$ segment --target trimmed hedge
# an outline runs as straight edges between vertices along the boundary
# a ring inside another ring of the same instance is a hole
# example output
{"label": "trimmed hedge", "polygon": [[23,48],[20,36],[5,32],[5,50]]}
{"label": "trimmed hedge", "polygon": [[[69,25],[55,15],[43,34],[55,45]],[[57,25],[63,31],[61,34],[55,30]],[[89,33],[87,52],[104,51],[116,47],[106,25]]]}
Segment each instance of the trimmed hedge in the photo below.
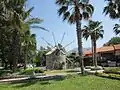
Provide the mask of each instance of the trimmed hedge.
{"label": "trimmed hedge", "polygon": [[112,74],[100,73],[96,72],[95,75],[101,77],[107,78],[120,80],[120,75],[118,74]]}
{"label": "trimmed hedge", "polygon": [[115,74],[120,74],[120,67],[115,67],[117,68],[109,68],[105,69],[104,73],[110,74],[108,73]]}

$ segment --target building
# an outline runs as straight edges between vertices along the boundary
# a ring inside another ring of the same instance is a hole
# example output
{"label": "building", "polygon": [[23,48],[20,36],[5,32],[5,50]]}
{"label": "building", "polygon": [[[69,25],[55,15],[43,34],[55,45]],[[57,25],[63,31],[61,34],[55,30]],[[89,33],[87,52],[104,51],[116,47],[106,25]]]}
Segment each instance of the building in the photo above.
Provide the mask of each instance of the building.
{"label": "building", "polygon": [[46,52],[46,69],[51,70],[65,69],[66,69],[66,52],[65,54],[64,50],[62,50],[59,46],[55,46],[55,47],[51,49],[47,54]]}
{"label": "building", "polygon": [[[104,46],[96,49],[96,53],[97,57],[98,65],[105,66],[120,66],[120,44],[116,44],[118,45]],[[89,50],[85,52],[84,53],[84,58],[85,66],[92,65],[92,61],[93,63],[92,58],[92,52],[93,51]]]}

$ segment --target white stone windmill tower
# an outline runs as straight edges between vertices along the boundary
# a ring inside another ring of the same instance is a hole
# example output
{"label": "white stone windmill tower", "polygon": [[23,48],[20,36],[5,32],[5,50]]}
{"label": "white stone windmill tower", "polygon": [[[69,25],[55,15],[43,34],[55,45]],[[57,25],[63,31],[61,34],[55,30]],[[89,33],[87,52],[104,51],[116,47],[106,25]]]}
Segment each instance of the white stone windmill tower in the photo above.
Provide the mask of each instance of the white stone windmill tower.
{"label": "white stone windmill tower", "polygon": [[62,44],[65,34],[64,32],[61,42],[56,44],[55,38],[53,33],[53,37],[55,44],[55,46],[53,46],[49,43],[43,38],[42,38],[50,47],[51,45],[51,50],[47,53],[46,54],[46,69],[51,70],[57,70],[62,69],[66,69],[66,52],[65,48],[71,44],[73,43],[73,41],[65,46],[63,48]]}

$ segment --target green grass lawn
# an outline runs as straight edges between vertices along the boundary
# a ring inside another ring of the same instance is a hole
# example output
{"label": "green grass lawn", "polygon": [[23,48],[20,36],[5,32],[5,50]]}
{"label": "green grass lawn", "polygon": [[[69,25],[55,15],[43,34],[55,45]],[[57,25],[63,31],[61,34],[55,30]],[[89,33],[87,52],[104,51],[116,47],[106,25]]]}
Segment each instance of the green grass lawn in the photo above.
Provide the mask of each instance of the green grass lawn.
{"label": "green grass lawn", "polygon": [[0,85],[0,90],[120,90],[120,81],[116,80],[108,79],[95,76],[90,75],[88,76],[76,76],[68,78],[64,80],[60,80],[44,81],[40,81],[36,80],[38,81],[35,80],[29,81],[18,83],[1,84]]}

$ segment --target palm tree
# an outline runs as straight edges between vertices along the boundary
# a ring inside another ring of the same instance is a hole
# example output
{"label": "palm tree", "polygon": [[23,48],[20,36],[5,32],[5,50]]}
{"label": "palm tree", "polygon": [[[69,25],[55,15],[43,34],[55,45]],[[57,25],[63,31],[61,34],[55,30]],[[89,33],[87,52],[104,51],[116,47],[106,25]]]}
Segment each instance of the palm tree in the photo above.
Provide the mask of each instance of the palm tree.
{"label": "palm tree", "polygon": [[92,53],[93,57],[92,55],[93,61],[93,65],[94,63],[95,67],[97,67],[97,63],[96,54],[96,42],[99,38],[103,38],[103,32],[104,34],[103,26],[101,26],[101,22],[97,21],[91,21],[90,19],[88,26],[83,26],[85,27],[81,30],[83,31],[83,36],[86,40],[90,37],[91,38],[92,46],[92,51],[93,55]]}
{"label": "palm tree", "polygon": [[72,24],[76,24],[77,39],[78,45],[79,59],[80,57],[81,71],[83,75],[84,73],[84,66],[83,57],[82,42],[82,35],[81,24],[81,20],[83,19],[87,20],[92,16],[94,9],[94,8],[90,3],[89,5],[88,0],[85,2],[84,2],[80,0],[56,0],[56,4],[61,7],[59,8],[58,13],[60,17],[62,15],[63,17],[63,21],[67,20],[68,22],[68,23]]}
{"label": "palm tree", "polygon": [[36,39],[35,34],[31,34],[30,29],[32,28],[39,29],[50,32],[48,30],[43,27],[37,25],[35,24],[39,24],[44,20],[42,20],[38,18],[31,18],[30,15],[31,11],[32,13],[33,7],[31,8],[27,11],[23,13],[24,22],[22,22],[22,33],[21,31],[22,35],[22,40],[23,38],[22,43],[23,47],[24,45],[25,53],[25,58],[24,63],[25,61],[24,65],[24,69],[26,69],[26,65],[28,60],[28,54],[30,54],[30,52],[34,51],[35,54],[36,46]]}
{"label": "palm tree", "polygon": [[[104,7],[103,13],[104,11],[105,15],[110,15],[108,16],[112,19],[120,19],[120,0],[105,0],[108,2],[106,7]],[[120,32],[120,25],[119,24],[115,24],[114,28],[113,29],[116,35],[118,35]]]}
{"label": "palm tree", "polygon": [[115,24],[114,28],[113,29],[116,35],[120,34],[120,25],[119,24]]}
{"label": "palm tree", "polygon": [[[31,53],[35,54],[36,50],[36,41],[35,34],[31,34],[30,30],[26,31],[25,31],[24,35],[22,37],[22,49],[24,52],[24,69],[26,69],[26,65],[28,61],[28,56],[29,57],[33,56],[31,54]],[[32,59],[30,58],[29,58],[30,61]]]}
{"label": "palm tree", "polygon": [[109,15],[109,17],[113,19],[117,19],[120,18],[120,0],[104,0],[107,1],[107,6],[105,6],[103,12],[106,14],[104,15]]}
{"label": "palm tree", "polygon": [[[120,19],[120,0],[105,0],[108,2],[106,7],[104,7],[103,13],[104,11],[105,15],[109,15],[110,18],[115,19]],[[114,28],[113,29],[116,34],[119,34],[120,30],[120,25],[119,24],[115,24]]]}

